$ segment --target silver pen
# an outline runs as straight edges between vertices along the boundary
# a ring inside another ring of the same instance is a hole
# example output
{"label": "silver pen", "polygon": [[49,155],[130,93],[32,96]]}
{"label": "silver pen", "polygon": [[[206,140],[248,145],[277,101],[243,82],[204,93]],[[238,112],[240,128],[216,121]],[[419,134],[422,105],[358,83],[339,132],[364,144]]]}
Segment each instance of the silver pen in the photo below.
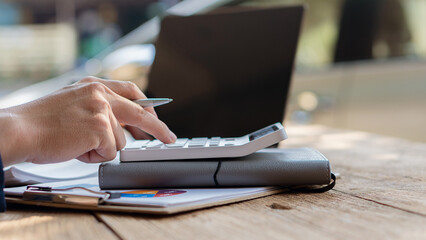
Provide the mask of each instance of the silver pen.
{"label": "silver pen", "polygon": [[132,101],[138,104],[143,107],[154,107],[166,104],[171,102],[174,99],[164,98],[149,98],[145,99],[140,99]]}

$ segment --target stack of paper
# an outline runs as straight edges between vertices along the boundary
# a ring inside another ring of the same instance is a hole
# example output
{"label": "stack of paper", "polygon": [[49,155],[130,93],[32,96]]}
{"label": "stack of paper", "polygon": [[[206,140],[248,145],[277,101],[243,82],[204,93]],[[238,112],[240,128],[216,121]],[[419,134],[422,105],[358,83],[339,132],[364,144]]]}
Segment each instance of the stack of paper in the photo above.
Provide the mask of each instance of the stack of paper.
{"label": "stack of paper", "polygon": [[[104,191],[101,191],[98,184],[98,179],[96,178],[88,178],[71,181],[45,183],[37,186],[51,187],[52,191],[43,192],[38,190],[32,194],[49,194],[44,197],[35,197],[36,205],[42,205],[46,201],[44,205],[55,207],[88,209],[97,210],[118,211],[141,212],[148,213],[167,214],[191,210],[245,200],[273,194],[284,190],[276,187],[236,188],[202,188],[180,189],[146,189],[116,190],[108,191],[116,194],[119,198],[107,199],[99,205],[91,205],[86,202],[82,204],[73,204],[69,201],[55,203],[55,199],[66,199],[60,196],[66,195],[79,197],[82,196],[101,198]],[[19,202],[25,204],[35,204],[30,199],[27,203],[21,200],[26,190],[26,186],[4,189],[6,196],[14,198]],[[74,187],[80,187],[77,189],[68,190]],[[91,192],[84,189],[92,190]],[[53,197],[45,197],[49,195]]]}
{"label": "stack of paper", "polygon": [[81,162],[77,160],[71,160],[66,162],[51,164],[43,164],[23,163],[14,165],[5,169],[5,183],[6,187],[19,186],[40,183],[63,181],[80,179],[89,177],[93,177],[97,176],[99,164],[89,164]]}

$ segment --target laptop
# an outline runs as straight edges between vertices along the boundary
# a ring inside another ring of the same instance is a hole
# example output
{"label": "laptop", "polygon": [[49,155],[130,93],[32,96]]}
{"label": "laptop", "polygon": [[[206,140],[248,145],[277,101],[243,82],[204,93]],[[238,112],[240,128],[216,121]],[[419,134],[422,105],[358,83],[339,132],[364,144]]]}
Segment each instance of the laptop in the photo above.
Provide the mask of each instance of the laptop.
{"label": "laptop", "polygon": [[274,123],[283,121],[294,61],[304,8],[303,6],[291,6],[272,8],[246,8],[233,10],[229,8],[225,10],[201,15],[187,16],[168,16],[163,19],[160,32],[156,43],[156,56],[149,75],[149,83],[146,94],[151,97],[166,97],[174,99],[172,103],[156,108],[157,115],[180,137],[218,136],[225,137],[240,136]]}

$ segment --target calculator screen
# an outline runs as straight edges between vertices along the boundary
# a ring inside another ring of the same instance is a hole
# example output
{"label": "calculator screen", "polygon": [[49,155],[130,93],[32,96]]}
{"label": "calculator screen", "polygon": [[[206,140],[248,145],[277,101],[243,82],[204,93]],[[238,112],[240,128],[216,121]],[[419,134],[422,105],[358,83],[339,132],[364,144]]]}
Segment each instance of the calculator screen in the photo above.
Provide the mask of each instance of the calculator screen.
{"label": "calculator screen", "polygon": [[249,140],[252,141],[257,139],[268,134],[278,130],[278,126],[277,128],[274,124],[273,126],[257,131],[249,135]]}

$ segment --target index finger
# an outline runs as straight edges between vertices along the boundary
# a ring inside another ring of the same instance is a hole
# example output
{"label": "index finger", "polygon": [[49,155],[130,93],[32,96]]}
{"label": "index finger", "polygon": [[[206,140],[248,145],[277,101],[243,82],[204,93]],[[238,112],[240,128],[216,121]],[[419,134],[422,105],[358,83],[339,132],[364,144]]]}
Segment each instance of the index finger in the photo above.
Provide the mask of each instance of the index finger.
{"label": "index finger", "polygon": [[[86,82],[99,82],[103,84],[113,91],[114,92],[119,95],[130,100],[145,99],[147,98],[145,94],[141,91],[137,85],[132,82],[128,81],[111,80],[107,80],[94,77],[88,77],[83,79],[79,82],[85,83]],[[144,109],[152,114],[156,117],[158,117],[153,107],[145,107]]]}
{"label": "index finger", "polygon": [[174,133],[170,131],[166,124],[160,120],[155,116],[137,104],[113,92],[109,94],[107,100],[109,101],[114,114],[117,119],[124,124],[136,127],[150,134],[161,141],[165,143],[174,143],[177,137]]}

